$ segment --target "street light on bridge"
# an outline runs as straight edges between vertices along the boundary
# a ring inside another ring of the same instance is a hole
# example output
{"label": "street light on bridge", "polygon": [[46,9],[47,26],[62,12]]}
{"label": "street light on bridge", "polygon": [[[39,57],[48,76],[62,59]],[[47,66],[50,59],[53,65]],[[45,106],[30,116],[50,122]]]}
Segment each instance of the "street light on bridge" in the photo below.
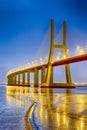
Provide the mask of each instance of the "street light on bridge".
{"label": "street light on bridge", "polygon": [[84,50],[82,49],[80,49],[80,54],[81,56],[84,52]]}
{"label": "street light on bridge", "polygon": [[65,60],[67,58],[65,54],[63,57]]}

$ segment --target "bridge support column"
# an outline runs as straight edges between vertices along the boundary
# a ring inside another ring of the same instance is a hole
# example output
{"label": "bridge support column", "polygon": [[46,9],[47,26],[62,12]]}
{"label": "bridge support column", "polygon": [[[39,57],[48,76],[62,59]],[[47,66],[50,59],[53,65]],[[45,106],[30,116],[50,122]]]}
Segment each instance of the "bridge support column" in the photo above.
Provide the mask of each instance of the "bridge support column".
{"label": "bridge support column", "polygon": [[23,72],[22,75],[22,85],[25,85],[25,72]]}
{"label": "bridge support column", "polygon": [[53,67],[51,67],[51,75],[50,82],[52,85],[53,81]]}
{"label": "bridge support column", "polygon": [[13,78],[12,74],[9,78],[9,85],[12,85],[13,83]]}
{"label": "bridge support column", "polygon": [[74,84],[72,82],[71,77],[69,64],[66,64],[65,67],[66,79],[66,83],[55,83],[54,85],[53,80],[53,70],[52,66],[53,56],[54,49],[60,49],[64,51],[64,57],[67,58],[68,58],[67,48],[66,43],[66,23],[64,20],[63,29],[63,44],[61,45],[60,43],[59,45],[54,43],[54,22],[55,21],[51,20],[51,43],[49,56],[48,63],[47,72],[46,76],[46,80],[43,84],[42,82],[42,86],[57,86],[57,85],[61,87],[62,85],[62,87],[65,86],[63,87],[70,86],[74,86]]}
{"label": "bridge support column", "polygon": [[27,85],[30,86],[30,71],[28,71],[27,74]]}
{"label": "bridge support column", "polygon": [[55,21],[51,20],[51,43],[49,57],[48,64],[46,78],[46,82],[41,85],[44,86],[50,86],[52,84],[50,83],[54,81],[52,81],[53,77],[52,79],[53,75],[52,68],[52,63],[51,65],[52,61],[53,54],[54,48],[54,22]]}
{"label": "bridge support column", "polygon": [[10,76],[6,77],[8,78],[8,85],[10,85]]}
{"label": "bridge support column", "polygon": [[45,67],[42,67],[41,72],[41,84],[45,82],[46,78],[46,71]]}
{"label": "bridge support column", "polygon": [[15,75],[15,83],[17,86],[17,75]]}
{"label": "bridge support column", "polygon": [[38,69],[35,68],[34,73],[34,86],[36,86],[37,88],[38,84]]}
{"label": "bridge support column", "polygon": [[14,75],[14,83],[16,86],[16,75]]}
{"label": "bridge support column", "polygon": [[[68,55],[66,41],[66,21],[64,21],[63,28],[63,43],[64,49],[63,47],[64,51],[64,55],[67,59],[68,57]],[[65,65],[66,79],[67,83],[72,84],[71,75],[70,71],[70,67],[69,64],[67,64]]]}
{"label": "bridge support column", "polygon": [[20,74],[18,74],[18,85],[20,85]]}
{"label": "bridge support column", "polygon": [[17,76],[13,75],[13,85],[16,85],[16,77]]}
{"label": "bridge support column", "polygon": [[13,74],[11,77],[11,85],[13,85]]}
{"label": "bridge support column", "polygon": [[10,85],[10,75],[8,78],[8,85]]}

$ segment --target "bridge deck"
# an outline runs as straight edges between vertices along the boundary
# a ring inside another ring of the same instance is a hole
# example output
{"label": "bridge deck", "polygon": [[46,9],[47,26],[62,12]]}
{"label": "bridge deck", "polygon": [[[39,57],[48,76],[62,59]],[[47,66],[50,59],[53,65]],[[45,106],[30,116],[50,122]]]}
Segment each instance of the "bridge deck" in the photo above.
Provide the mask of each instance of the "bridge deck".
{"label": "bridge deck", "polygon": [[73,57],[72,57],[65,59],[64,59],[60,61],[55,61],[53,64],[52,62],[52,66],[58,66],[66,64],[71,64],[72,63],[79,62],[87,60],[87,54],[83,54],[85,55],[81,55]]}
{"label": "bridge deck", "polygon": [[[78,56],[72,57],[65,59],[63,59],[59,61],[59,60],[52,63],[52,66],[60,66],[65,64],[69,64],[78,62],[85,61],[87,60],[87,54],[82,54],[84,55],[80,55]],[[42,69],[42,67],[46,67],[47,69],[48,64],[43,64],[41,65],[30,68],[28,68],[21,70],[16,71],[9,74],[8,76],[12,74],[17,74],[29,71],[32,72],[33,72],[36,67],[38,70]]]}

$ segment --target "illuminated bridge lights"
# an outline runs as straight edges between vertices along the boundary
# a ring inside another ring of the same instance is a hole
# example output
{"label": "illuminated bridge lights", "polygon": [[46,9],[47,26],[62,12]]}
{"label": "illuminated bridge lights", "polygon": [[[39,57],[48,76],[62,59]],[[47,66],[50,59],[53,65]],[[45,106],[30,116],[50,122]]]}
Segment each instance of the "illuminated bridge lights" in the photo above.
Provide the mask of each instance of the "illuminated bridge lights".
{"label": "illuminated bridge lights", "polygon": [[[28,68],[28,69],[33,67],[45,64],[47,64],[48,60],[48,56],[43,57],[45,58],[40,58],[39,60],[35,60],[30,63],[28,63],[24,65],[20,65],[20,66],[10,70],[7,74],[8,75],[15,72],[24,70]],[[72,52],[73,52],[73,56],[70,56],[70,52],[70,50],[68,48],[67,51],[69,55],[68,58],[69,56],[71,57],[76,56],[83,55],[87,53],[87,47],[82,48],[80,45],[77,45],[75,49],[74,50],[74,51],[71,51]],[[56,56],[53,57],[53,62],[58,61],[65,59],[67,59],[67,58],[62,52],[58,52]]]}
{"label": "illuminated bridge lights", "polygon": [[[7,74],[7,76],[18,71],[23,71],[21,70],[29,69],[40,66],[41,65],[42,66],[48,63],[44,62],[41,58],[40,60],[41,62],[39,64],[38,60],[36,65],[36,63],[32,61],[31,65],[30,63],[23,65],[21,65],[21,66],[17,68],[17,67],[14,69],[10,70]],[[56,61],[63,62],[61,61],[65,62],[62,60],[66,59],[64,60],[70,59],[65,57],[67,56],[63,55],[63,59],[59,59],[58,55],[57,57],[56,55],[56,60],[53,61],[52,64],[58,62]],[[83,51],[81,50],[80,49],[81,53],[81,59],[86,57],[87,54],[82,54]],[[77,60],[80,58],[80,55],[72,57],[71,58],[73,61],[75,57],[79,57]]]}

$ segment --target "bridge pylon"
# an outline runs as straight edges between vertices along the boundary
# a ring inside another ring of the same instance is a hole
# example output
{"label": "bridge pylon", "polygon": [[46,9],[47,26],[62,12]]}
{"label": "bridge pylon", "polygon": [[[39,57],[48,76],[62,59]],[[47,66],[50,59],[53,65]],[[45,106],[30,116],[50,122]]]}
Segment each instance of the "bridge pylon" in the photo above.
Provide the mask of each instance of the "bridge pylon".
{"label": "bridge pylon", "polygon": [[66,83],[53,83],[53,69],[52,64],[53,54],[55,49],[59,49],[63,50],[65,58],[68,58],[68,55],[66,41],[66,21],[64,21],[63,26],[63,43],[61,46],[59,43],[59,45],[54,42],[54,21],[52,18],[51,23],[51,43],[49,55],[48,64],[46,76],[45,83],[42,83],[42,85],[40,85],[45,87],[46,86],[51,86],[66,87],[75,86],[73,82],[72,84],[71,73],[70,72],[70,68],[69,64],[66,64],[65,67],[66,81]]}

